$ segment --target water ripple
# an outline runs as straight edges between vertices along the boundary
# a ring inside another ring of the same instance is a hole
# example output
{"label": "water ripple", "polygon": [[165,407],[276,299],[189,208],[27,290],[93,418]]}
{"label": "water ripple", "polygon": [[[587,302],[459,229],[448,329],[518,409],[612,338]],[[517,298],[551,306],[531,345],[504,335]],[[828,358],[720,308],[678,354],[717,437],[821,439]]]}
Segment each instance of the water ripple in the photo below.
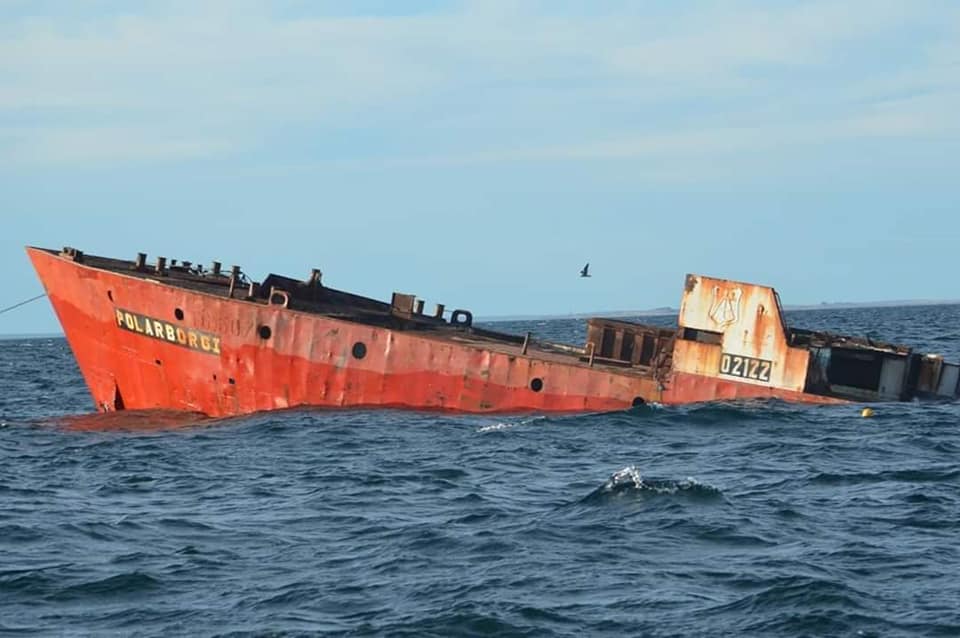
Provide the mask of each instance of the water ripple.
{"label": "water ripple", "polygon": [[[681,636],[960,635],[957,531],[960,519],[960,404],[883,404],[869,421],[847,406],[797,406],[774,401],[672,407],[648,406],[618,413],[565,416],[460,416],[387,411],[288,411],[220,421],[160,413],[89,415],[90,399],[63,340],[0,341],[0,587],[0,633],[102,635]],[[920,347],[933,343],[948,356],[960,317],[957,307],[939,310],[934,321],[896,309],[803,315],[806,322],[867,327],[892,340],[906,327]],[[534,327],[546,338],[581,340],[584,323],[560,321]]]}

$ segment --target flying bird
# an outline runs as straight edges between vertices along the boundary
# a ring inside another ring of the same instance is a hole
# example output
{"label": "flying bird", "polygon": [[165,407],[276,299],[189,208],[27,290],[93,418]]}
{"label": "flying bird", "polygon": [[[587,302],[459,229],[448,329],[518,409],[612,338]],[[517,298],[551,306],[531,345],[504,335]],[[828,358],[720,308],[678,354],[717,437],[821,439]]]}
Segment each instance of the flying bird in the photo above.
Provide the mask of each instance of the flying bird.
{"label": "flying bird", "polygon": [[591,276],[588,271],[589,271],[589,262],[587,262],[584,267],[580,270],[580,277],[591,277]]}

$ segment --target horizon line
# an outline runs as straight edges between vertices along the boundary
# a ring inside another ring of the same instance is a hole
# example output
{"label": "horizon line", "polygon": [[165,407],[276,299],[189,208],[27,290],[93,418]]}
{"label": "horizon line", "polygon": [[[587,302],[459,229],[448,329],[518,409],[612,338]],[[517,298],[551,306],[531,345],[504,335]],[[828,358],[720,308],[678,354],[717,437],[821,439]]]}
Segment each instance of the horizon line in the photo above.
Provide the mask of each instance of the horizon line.
{"label": "horizon line", "polygon": [[[492,322],[509,321],[556,319],[569,319],[599,317],[664,316],[678,314],[680,308],[668,307],[641,310],[620,310],[549,314],[490,315],[476,317],[475,321],[488,321]],[[917,299],[913,300],[900,300],[853,302],[822,302],[818,304],[799,304],[782,306],[785,312],[809,311],[827,309],[877,308],[924,306],[960,305],[960,299]]]}
{"label": "horizon line", "polygon": [[[478,316],[474,321],[495,323],[502,322],[567,319],[613,318],[656,316],[668,316],[678,314],[679,308],[664,307],[644,310],[593,312],[560,314],[504,315]],[[960,299],[940,300],[924,300],[901,300],[862,302],[824,302],[820,304],[783,306],[783,311],[800,312],[827,309],[878,308],[926,306],[960,305]],[[66,335],[62,331],[56,332],[28,333],[0,333],[0,339],[4,340],[23,339],[62,338]]]}

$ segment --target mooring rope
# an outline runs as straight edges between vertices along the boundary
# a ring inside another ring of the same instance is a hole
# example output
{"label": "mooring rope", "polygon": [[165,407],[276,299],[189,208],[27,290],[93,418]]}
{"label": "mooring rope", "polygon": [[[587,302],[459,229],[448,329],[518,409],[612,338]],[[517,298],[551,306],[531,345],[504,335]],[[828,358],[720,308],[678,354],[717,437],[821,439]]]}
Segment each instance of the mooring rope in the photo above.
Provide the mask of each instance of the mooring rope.
{"label": "mooring rope", "polygon": [[0,314],[3,314],[7,312],[42,298],[46,296],[46,292],[36,296],[0,310]]}

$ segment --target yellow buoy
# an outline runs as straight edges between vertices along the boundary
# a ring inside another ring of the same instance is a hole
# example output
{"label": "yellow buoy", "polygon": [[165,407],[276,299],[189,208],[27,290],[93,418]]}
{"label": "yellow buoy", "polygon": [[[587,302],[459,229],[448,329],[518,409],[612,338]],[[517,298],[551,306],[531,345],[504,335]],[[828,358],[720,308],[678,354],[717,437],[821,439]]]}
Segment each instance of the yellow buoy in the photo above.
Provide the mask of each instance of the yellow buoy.
{"label": "yellow buoy", "polygon": [[870,408],[863,408],[861,412],[861,417],[866,418],[868,418],[874,416],[874,411]]}

